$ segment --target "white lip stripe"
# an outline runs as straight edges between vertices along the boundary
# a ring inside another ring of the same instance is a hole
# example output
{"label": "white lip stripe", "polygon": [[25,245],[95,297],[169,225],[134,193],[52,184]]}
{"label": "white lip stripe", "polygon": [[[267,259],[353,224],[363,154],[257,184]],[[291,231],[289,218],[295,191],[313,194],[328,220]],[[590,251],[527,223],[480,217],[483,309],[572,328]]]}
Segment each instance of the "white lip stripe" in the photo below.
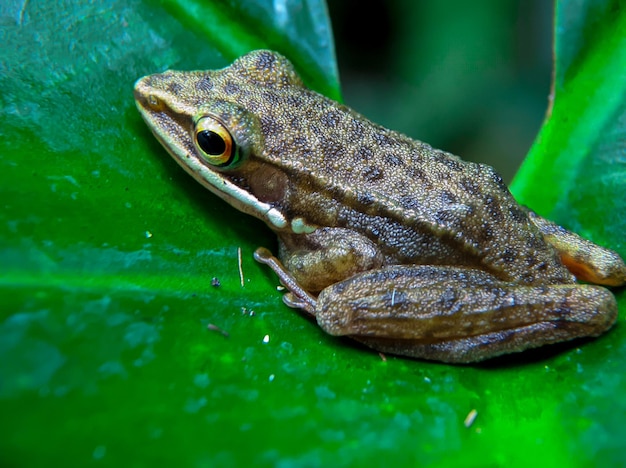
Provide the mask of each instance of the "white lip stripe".
{"label": "white lip stripe", "polygon": [[[197,167],[183,165],[189,168],[190,172],[193,171],[196,179],[214,193],[230,202],[243,211],[250,213],[252,211],[260,218],[277,228],[281,229],[287,226],[287,221],[283,214],[275,208],[266,203],[262,202],[251,194],[229,181],[219,176],[219,174],[210,170],[203,165],[195,166]],[[197,173],[194,169],[198,169]]]}
{"label": "white lip stripe", "polygon": [[276,227],[281,229],[287,226],[287,222],[283,214],[274,208],[271,208],[267,213],[267,219]]}
{"label": "white lip stripe", "polygon": [[140,112],[157,138],[183,169],[213,193],[231,204],[238,209],[261,219],[270,225],[278,229],[283,229],[289,225],[286,218],[280,211],[268,204],[261,201],[248,192],[224,178],[217,172],[211,170],[200,161],[197,156],[188,154],[181,148],[175,145],[169,145],[166,137],[160,134],[161,128],[146,109],[139,105],[138,106]]}

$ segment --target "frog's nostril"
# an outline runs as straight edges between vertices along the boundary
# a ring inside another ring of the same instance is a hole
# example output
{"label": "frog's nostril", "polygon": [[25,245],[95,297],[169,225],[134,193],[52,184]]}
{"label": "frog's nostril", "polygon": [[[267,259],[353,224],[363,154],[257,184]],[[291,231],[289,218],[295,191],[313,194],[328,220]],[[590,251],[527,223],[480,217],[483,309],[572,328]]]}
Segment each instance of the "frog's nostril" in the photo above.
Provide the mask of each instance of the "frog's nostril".
{"label": "frog's nostril", "polygon": [[144,77],[136,82],[134,88],[134,96],[137,103],[148,108],[152,109],[154,111],[158,111],[162,110],[163,106],[163,102],[157,95],[152,92],[149,81],[147,81],[147,77]]}

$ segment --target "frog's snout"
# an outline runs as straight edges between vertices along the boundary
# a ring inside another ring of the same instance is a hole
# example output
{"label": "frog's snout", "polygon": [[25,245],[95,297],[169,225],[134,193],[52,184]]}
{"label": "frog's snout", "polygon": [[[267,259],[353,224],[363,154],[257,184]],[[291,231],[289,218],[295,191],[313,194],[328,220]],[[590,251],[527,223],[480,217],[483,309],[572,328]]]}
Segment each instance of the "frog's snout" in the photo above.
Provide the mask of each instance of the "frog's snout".
{"label": "frog's snout", "polygon": [[146,76],[139,79],[135,82],[133,92],[136,103],[141,108],[149,108],[158,111],[162,107],[161,100],[152,92],[153,88],[151,84],[151,76]]}

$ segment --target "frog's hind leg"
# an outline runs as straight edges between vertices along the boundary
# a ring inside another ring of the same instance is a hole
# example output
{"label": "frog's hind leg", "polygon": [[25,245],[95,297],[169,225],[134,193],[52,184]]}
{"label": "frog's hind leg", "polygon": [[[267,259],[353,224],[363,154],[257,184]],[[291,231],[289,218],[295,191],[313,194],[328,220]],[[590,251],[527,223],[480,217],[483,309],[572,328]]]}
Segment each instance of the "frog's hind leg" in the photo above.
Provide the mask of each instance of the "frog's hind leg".
{"label": "frog's hind leg", "polygon": [[504,354],[587,336],[597,336],[607,330],[617,319],[617,306],[612,293],[600,286],[571,284],[540,286],[519,285],[501,281],[487,273],[467,268],[436,266],[394,266],[360,274],[330,287],[320,293],[314,314],[320,326],[330,334],[348,336],[379,351],[439,361],[462,363],[479,361]]}
{"label": "frog's hind leg", "polygon": [[564,265],[579,279],[583,281],[610,286],[620,286],[626,283],[626,264],[616,252],[599,246],[558,225],[538,216],[534,212],[529,212],[529,218],[538,228],[547,242],[556,248]]}

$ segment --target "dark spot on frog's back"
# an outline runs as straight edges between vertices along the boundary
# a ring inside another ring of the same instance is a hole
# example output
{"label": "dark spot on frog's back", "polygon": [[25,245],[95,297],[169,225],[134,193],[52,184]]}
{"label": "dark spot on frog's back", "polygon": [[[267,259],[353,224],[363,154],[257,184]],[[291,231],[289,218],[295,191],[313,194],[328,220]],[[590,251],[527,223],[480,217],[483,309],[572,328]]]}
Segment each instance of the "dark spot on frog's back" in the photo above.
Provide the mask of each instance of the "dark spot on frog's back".
{"label": "dark spot on frog's back", "polygon": [[447,209],[442,209],[434,213],[433,217],[437,223],[442,225],[453,226],[460,226],[460,221],[461,221],[456,213]]}
{"label": "dark spot on frog's back", "polygon": [[501,256],[502,259],[507,263],[514,263],[517,257],[517,250],[512,247],[506,247],[503,252]]}
{"label": "dark spot on frog's back", "polygon": [[[564,300],[561,304],[555,311],[558,315],[565,317],[571,317],[574,313],[574,311],[571,306],[568,305]],[[557,324],[559,323],[558,321]]]}
{"label": "dark spot on frog's back", "polygon": [[304,101],[302,97],[298,95],[290,94],[286,97],[286,103],[290,106],[297,107],[295,108],[300,108],[304,106]]}
{"label": "dark spot on frog's back", "polygon": [[275,55],[268,51],[262,51],[257,55],[256,59],[255,68],[259,70],[271,70],[275,63],[276,59]]}
{"label": "dark spot on frog's back", "polygon": [[473,196],[475,196],[479,195],[481,191],[479,185],[468,177],[464,177],[460,182],[462,187],[465,192]]}
{"label": "dark spot on frog's back", "polygon": [[491,195],[487,194],[483,199],[484,204],[489,214],[494,221],[499,222],[503,221],[504,217],[499,204]]}
{"label": "dark spot on frog's back", "polygon": [[505,191],[509,191],[507,186],[502,178],[499,173],[498,173],[494,170],[492,170],[492,179],[496,184],[499,188]]}
{"label": "dark spot on frog's back", "polygon": [[400,203],[404,209],[408,210],[412,210],[419,211],[420,207],[420,202],[415,198],[410,195],[405,195],[402,197],[400,197]]}
{"label": "dark spot on frog's back", "polygon": [[210,77],[209,76],[205,76],[201,78],[196,82],[195,86],[197,90],[203,92],[207,92],[213,89],[213,82],[212,82]]}
{"label": "dark spot on frog's back", "polygon": [[174,95],[179,95],[183,89],[183,85],[177,82],[170,82],[167,87],[168,92]]}
{"label": "dark spot on frog's back", "polygon": [[501,190],[508,192],[508,188],[499,173],[492,167],[488,165],[484,164],[477,164],[477,168],[479,176],[493,184]]}
{"label": "dark spot on frog's back", "polygon": [[341,114],[336,111],[330,111],[322,115],[320,119],[323,125],[327,127],[334,128],[338,126],[341,121]]}
{"label": "dark spot on frog's back", "polygon": [[232,82],[227,82],[224,87],[224,93],[231,96],[236,95],[240,93],[240,87],[236,84]]}
{"label": "dark spot on frog's back", "polygon": [[421,189],[426,190],[430,190],[433,188],[433,184],[430,178],[425,171],[418,167],[414,166],[409,166],[405,169],[407,174],[413,182],[417,183]]}
{"label": "dark spot on frog's back", "polygon": [[[484,242],[490,242],[494,237],[493,229],[488,225],[483,225],[475,228],[476,233],[475,236],[476,239],[480,239]],[[470,231],[470,229],[468,226],[467,230]]]}
{"label": "dark spot on frog's back", "polygon": [[373,136],[376,143],[381,146],[387,146],[391,144],[391,141],[389,137],[383,133],[377,133]]}
{"label": "dark spot on frog's back", "polygon": [[375,166],[368,166],[364,171],[362,175],[364,180],[367,182],[376,182],[384,177],[384,172],[379,168]]}
{"label": "dark spot on frog's back", "polygon": [[301,129],[301,125],[300,118],[298,117],[292,117],[289,122],[290,123],[289,127],[293,130],[299,131]]}
{"label": "dark spot on frog's back", "polygon": [[261,126],[262,132],[266,135],[276,135],[282,133],[282,127],[273,117],[264,116],[260,119],[261,121]]}
{"label": "dark spot on frog's back", "polygon": [[280,101],[278,97],[275,93],[270,91],[267,91],[262,94],[262,99],[266,102],[275,105],[279,104]]}
{"label": "dark spot on frog's back", "polygon": [[398,155],[394,154],[385,154],[384,158],[383,158],[385,163],[390,166],[398,167],[404,165],[404,161]]}
{"label": "dark spot on frog's back", "polygon": [[528,249],[530,252],[534,252],[541,249],[545,246],[545,242],[542,236],[540,235],[536,235],[534,236],[530,236],[526,241],[526,245]]}
{"label": "dark spot on frog's back", "polygon": [[447,167],[451,170],[457,172],[463,170],[463,163],[455,157],[443,152],[438,151],[434,156],[435,159]]}
{"label": "dark spot on frog's back", "polygon": [[368,147],[360,147],[354,154],[354,159],[364,161],[369,161],[372,159],[373,155],[373,151]]}
{"label": "dark spot on frog's back", "polygon": [[509,209],[509,213],[512,220],[518,223],[525,223],[529,220],[528,219],[526,212],[519,207],[517,206],[511,206]]}
{"label": "dark spot on frog's back", "polygon": [[346,288],[350,285],[350,280],[347,281],[339,282],[332,285],[332,286],[329,287],[332,288],[333,292],[337,294],[340,294],[344,292]]}
{"label": "dark spot on frog's back", "polygon": [[309,147],[309,140],[305,137],[294,137],[292,141],[295,146],[300,149],[307,148]]}
{"label": "dark spot on frog's back", "polygon": [[365,127],[362,122],[356,119],[352,119],[351,123],[350,124],[350,129],[354,137],[359,139],[363,137],[365,131]]}
{"label": "dark spot on frog's back", "polygon": [[459,202],[458,197],[453,193],[447,190],[441,190],[440,194],[440,198],[441,202],[444,206],[447,205],[455,204]]}
{"label": "dark spot on frog's back", "polygon": [[438,301],[442,310],[453,311],[458,302],[457,295],[455,291],[452,287],[448,287],[440,296]]}
{"label": "dark spot on frog's back", "polygon": [[333,139],[322,139],[321,141],[322,147],[322,151],[327,158],[332,159],[338,159],[342,158],[345,153],[345,150],[343,145],[337,141]]}
{"label": "dark spot on frog's back", "polygon": [[371,205],[375,200],[374,196],[372,194],[365,192],[367,193],[360,193],[357,197],[357,199],[358,203],[363,204],[361,205],[367,206]]}

